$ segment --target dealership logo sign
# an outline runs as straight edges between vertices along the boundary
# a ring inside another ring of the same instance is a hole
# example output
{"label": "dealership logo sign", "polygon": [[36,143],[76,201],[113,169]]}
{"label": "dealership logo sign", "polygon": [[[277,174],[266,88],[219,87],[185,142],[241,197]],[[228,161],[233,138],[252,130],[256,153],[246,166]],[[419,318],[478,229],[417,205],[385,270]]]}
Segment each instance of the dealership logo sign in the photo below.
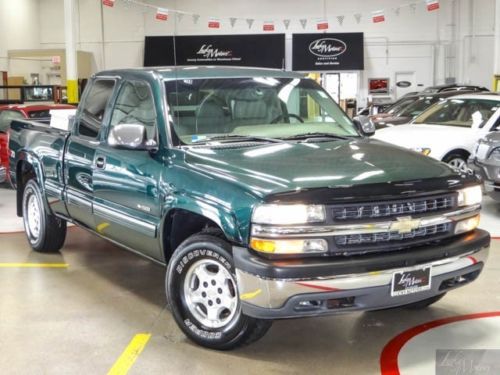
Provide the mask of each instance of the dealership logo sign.
{"label": "dealership logo sign", "polygon": [[209,45],[203,44],[196,54],[201,55],[205,58],[211,59],[212,58],[214,59],[224,57],[229,57],[232,55],[232,51],[222,50],[217,49],[219,48],[213,48],[213,47],[210,43]]}
{"label": "dealership logo sign", "polygon": [[338,39],[330,38],[321,38],[323,39],[318,39],[309,44],[309,51],[313,54],[319,57],[323,57],[330,58],[338,56],[344,53],[347,49],[347,45],[342,41]]}

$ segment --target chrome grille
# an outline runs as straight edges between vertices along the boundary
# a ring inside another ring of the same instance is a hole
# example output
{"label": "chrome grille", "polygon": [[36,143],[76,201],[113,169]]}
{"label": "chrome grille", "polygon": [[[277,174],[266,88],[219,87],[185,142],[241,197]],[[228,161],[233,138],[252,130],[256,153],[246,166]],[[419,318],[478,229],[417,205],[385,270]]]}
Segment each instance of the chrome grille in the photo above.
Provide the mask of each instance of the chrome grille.
{"label": "chrome grille", "polygon": [[447,210],[456,206],[456,193],[431,197],[418,198],[396,201],[375,202],[352,204],[333,206],[332,209],[333,220],[338,221],[359,220],[368,219],[385,218],[403,215],[411,215],[427,213],[432,213]]}
{"label": "chrome grille", "polygon": [[367,245],[379,243],[383,242],[402,241],[417,239],[422,239],[428,237],[430,239],[436,235],[446,233],[450,231],[451,225],[450,223],[433,225],[415,229],[407,233],[400,233],[396,231],[365,234],[340,235],[334,237],[336,245],[340,247],[346,246]]}

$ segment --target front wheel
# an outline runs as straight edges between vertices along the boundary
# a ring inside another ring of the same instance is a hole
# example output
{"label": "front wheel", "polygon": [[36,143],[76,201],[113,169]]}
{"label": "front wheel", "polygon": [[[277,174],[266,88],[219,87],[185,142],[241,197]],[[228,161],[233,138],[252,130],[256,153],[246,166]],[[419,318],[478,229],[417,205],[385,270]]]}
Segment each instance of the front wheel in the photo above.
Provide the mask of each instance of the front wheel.
{"label": "front wheel", "polygon": [[443,161],[452,167],[462,172],[467,172],[469,169],[467,163],[467,158],[463,155],[459,153],[454,153],[447,156],[443,159]]}
{"label": "front wheel", "polygon": [[202,346],[214,349],[225,350],[248,344],[261,338],[271,326],[271,321],[255,319],[242,314],[230,245],[223,239],[208,234],[197,234],[190,237],[177,248],[170,261],[166,275],[166,286],[167,298],[175,320],[183,332],[192,340]]}
{"label": "front wheel", "polygon": [[22,202],[23,222],[28,240],[33,250],[40,252],[57,252],[63,245],[65,240],[67,227],[66,221],[56,217],[48,212],[44,206],[41,191],[36,181],[32,179],[26,185],[24,189]]}

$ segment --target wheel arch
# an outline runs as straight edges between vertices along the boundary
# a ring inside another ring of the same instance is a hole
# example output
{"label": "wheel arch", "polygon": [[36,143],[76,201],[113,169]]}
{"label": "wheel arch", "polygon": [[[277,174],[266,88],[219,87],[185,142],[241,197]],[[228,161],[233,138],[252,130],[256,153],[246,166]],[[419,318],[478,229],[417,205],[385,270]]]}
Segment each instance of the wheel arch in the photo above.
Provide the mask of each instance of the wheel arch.
{"label": "wheel arch", "polygon": [[455,154],[463,155],[466,161],[470,155],[470,152],[463,148],[456,148],[452,150],[447,152],[442,158],[441,160],[444,161],[452,155]]}
{"label": "wheel arch", "polygon": [[180,243],[193,234],[204,232],[214,234],[221,237],[232,243],[242,243],[242,237],[234,217],[229,213],[221,213],[222,210],[215,207],[210,210],[206,209],[202,210],[191,207],[180,206],[169,209],[165,214],[161,223],[160,238],[165,264],[168,264],[170,257]]}
{"label": "wheel arch", "polygon": [[50,208],[46,199],[45,192],[43,185],[44,180],[42,167],[40,161],[32,154],[23,151],[18,153],[18,160],[16,164],[16,206],[17,216],[22,217],[22,202],[24,189],[28,181],[32,179],[36,180],[42,193],[43,201],[46,209],[51,212]]}

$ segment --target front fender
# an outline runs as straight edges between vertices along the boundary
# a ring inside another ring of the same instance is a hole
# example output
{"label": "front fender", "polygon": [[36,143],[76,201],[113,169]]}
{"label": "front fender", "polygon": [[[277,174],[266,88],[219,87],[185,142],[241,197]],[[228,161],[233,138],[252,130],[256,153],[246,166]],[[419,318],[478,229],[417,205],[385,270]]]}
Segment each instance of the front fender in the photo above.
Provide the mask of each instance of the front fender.
{"label": "front fender", "polygon": [[179,209],[194,213],[210,220],[216,224],[224,233],[227,239],[236,243],[243,243],[245,236],[245,225],[239,225],[237,217],[229,208],[211,201],[205,198],[201,198],[193,196],[181,195],[175,198],[174,204],[165,205],[163,209],[163,217],[167,217],[170,211],[174,209]]}

